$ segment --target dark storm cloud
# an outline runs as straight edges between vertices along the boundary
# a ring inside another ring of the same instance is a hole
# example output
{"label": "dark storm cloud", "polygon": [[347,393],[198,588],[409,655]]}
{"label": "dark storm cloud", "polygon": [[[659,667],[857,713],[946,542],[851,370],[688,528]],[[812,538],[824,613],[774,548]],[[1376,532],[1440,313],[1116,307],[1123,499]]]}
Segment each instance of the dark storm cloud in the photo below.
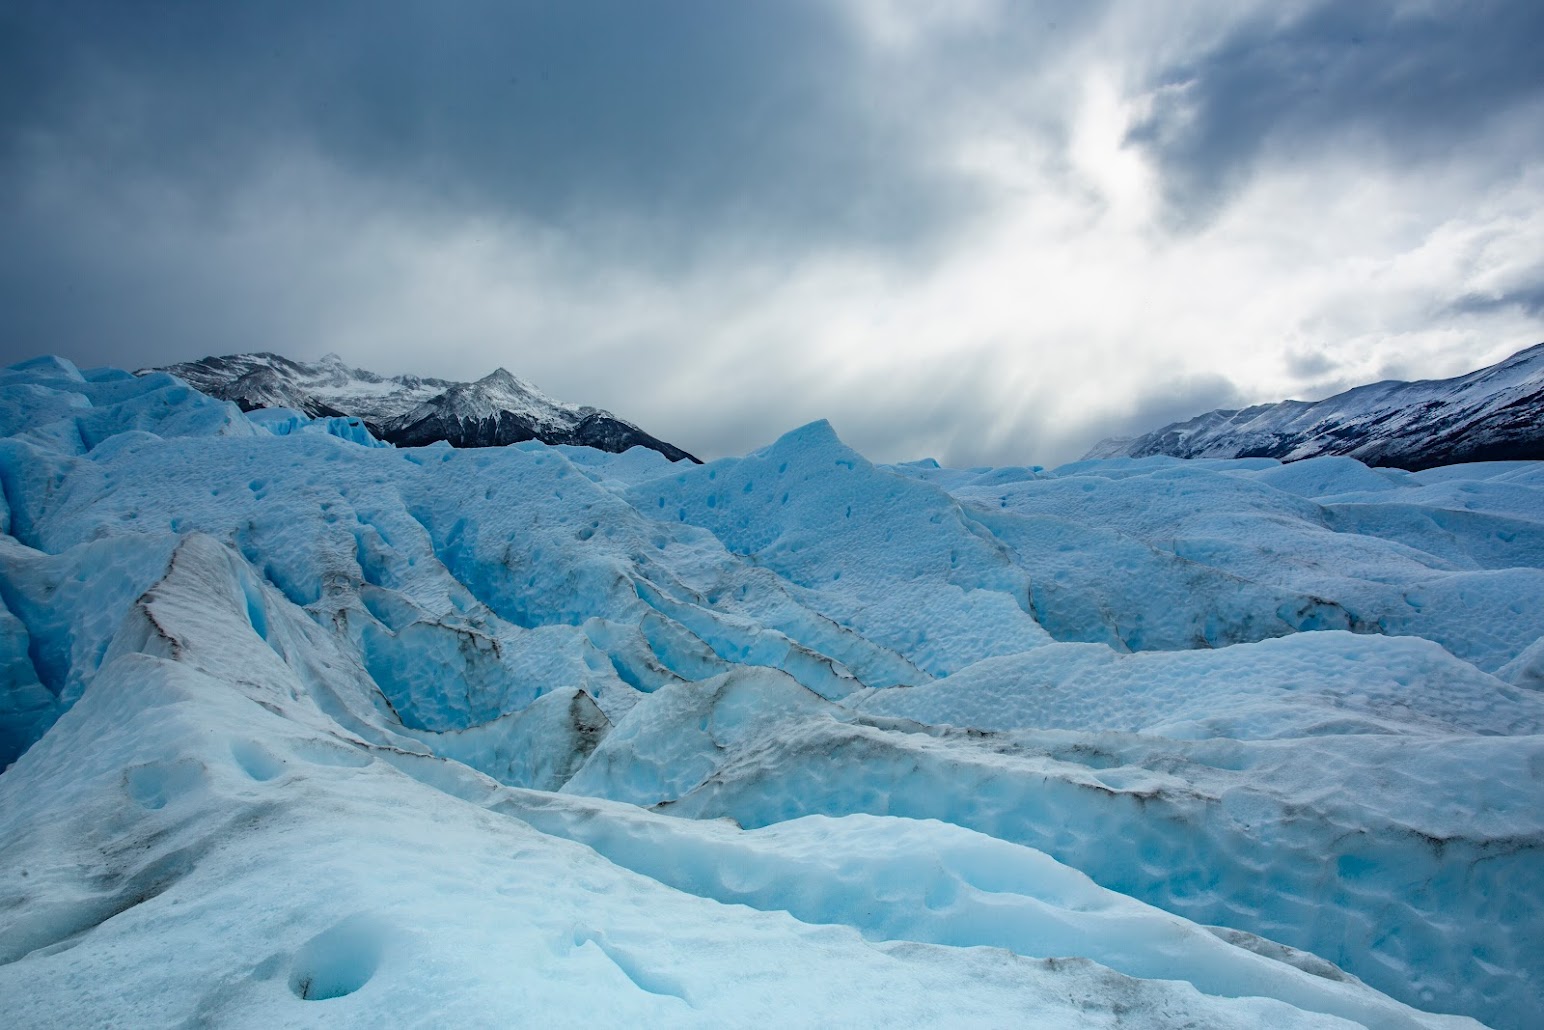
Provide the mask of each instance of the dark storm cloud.
{"label": "dark storm cloud", "polygon": [[0,229],[5,237],[0,259],[0,366],[46,352],[66,355],[83,366],[138,367],[212,353],[286,348],[320,309],[317,293],[338,281],[283,253],[234,245],[219,234],[206,235],[173,209],[141,196],[135,218],[86,198],[67,205],[43,205],[0,212]]}
{"label": "dark storm cloud", "polygon": [[[371,215],[358,197],[393,217],[475,218],[561,233],[573,263],[632,265],[665,283],[725,258],[793,264],[823,250],[865,251],[890,261],[925,260],[988,199],[939,160],[946,113],[960,103],[995,109],[1001,77],[1094,18],[1100,5],[1045,4],[1031,20],[942,40],[884,68],[841,6],[821,0],[726,4],[714,0],[424,3],[328,2],[220,3],[17,0],[0,7],[0,285],[0,356],[11,361],[47,348],[92,362],[149,363],[251,347],[319,349],[319,287],[342,288],[328,263]],[[235,237],[256,180],[295,161],[326,169],[337,204],[268,196],[258,218],[304,217],[331,234],[313,254],[267,252]]]}
{"label": "dark storm cloud", "polygon": [[[1168,193],[1182,219],[1193,221],[1212,213],[1266,160],[1288,163],[1311,160],[1327,150],[1349,148],[1367,163],[1467,159],[1462,150],[1485,138],[1495,125],[1528,104],[1544,112],[1544,5],[1534,0],[1479,0],[1475,2],[1418,4],[1370,0],[1316,4],[1283,24],[1270,7],[1238,26],[1218,44],[1163,73],[1152,113],[1131,132],[1131,140],[1148,148],[1159,157]],[[1543,147],[1536,119],[1490,159],[1518,166],[1538,158]]]}
{"label": "dark storm cloud", "polygon": [[670,247],[681,224],[739,226],[808,239],[836,235],[895,245],[934,228],[968,198],[940,186],[915,138],[927,129],[882,110],[853,83],[855,41],[826,4],[799,2],[727,4],[703,0],[580,2],[280,3],[23,3],[7,17],[0,63],[0,141],[11,171],[55,150],[115,177],[164,179],[191,191],[219,191],[241,183],[252,167],[302,149],[365,180],[387,181],[453,205],[515,211],[524,216],[564,223],[619,213],[646,225],[653,248]]}
{"label": "dark storm cloud", "polygon": [[[318,350],[316,283],[336,284],[329,253],[279,254],[232,246],[234,212],[266,172],[300,160],[324,168],[343,195],[304,214],[340,240],[373,215],[355,200],[366,195],[380,212],[519,221],[523,230],[561,232],[572,261],[633,265],[664,281],[730,256],[791,264],[821,249],[860,249],[895,260],[936,247],[984,201],[937,160],[935,111],[894,104],[896,88],[927,100],[927,78],[990,103],[990,89],[974,85],[1049,40],[995,33],[978,42],[973,62],[945,55],[909,63],[890,85],[868,64],[861,36],[837,6],[818,0],[733,4],[703,0],[571,2],[327,3],[19,2],[0,6],[0,278],[0,358],[13,361],[44,348],[120,365],[164,361],[253,346]],[[301,204],[270,196],[268,217],[290,218]],[[297,258],[314,266],[284,288]]]}

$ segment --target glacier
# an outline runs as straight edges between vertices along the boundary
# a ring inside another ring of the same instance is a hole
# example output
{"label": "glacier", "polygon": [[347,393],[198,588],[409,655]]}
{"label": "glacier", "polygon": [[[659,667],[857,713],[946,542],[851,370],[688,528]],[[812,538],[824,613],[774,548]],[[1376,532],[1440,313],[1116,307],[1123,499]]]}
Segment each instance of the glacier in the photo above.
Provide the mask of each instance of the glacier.
{"label": "glacier", "polygon": [[532,442],[478,449],[383,446],[357,418],[221,402],[164,373],[132,374],[45,357],[0,371],[0,983],[10,1026],[755,1025],[1530,1027],[1544,1000],[1544,462],[1493,462],[1406,472],[1345,459],[1092,459],[1056,469],[875,465],[816,422],[745,456],[696,465],[639,446],[620,453]]}

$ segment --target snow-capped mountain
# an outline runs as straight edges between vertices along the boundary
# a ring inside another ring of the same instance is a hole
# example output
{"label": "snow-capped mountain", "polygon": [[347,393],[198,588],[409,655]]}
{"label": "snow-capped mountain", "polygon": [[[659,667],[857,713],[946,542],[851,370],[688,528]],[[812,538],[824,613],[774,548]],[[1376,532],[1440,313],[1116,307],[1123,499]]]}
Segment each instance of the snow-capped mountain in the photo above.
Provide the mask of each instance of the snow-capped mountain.
{"label": "snow-capped mountain", "polygon": [[1215,410],[1134,438],[1110,438],[1095,445],[1084,459],[1162,455],[1190,458],[1269,457],[1289,461],[1324,455],[1349,455],[1369,465],[1417,470],[1461,462],[1544,458],[1544,344],[1535,345],[1493,366],[1453,379],[1415,382],[1386,381],[1359,387],[1316,402],[1290,400],[1235,410]]}
{"label": "snow-capped mountain", "polygon": [[378,438],[404,446],[419,446],[443,440],[459,447],[501,446],[535,439],[545,443],[592,447],[617,454],[637,445],[659,452],[673,461],[699,459],[605,410],[557,401],[502,368],[471,384],[413,376],[385,376],[349,366],[332,353],[315,363],[300,362],[269,352],[206,358],[153,370],[171,373],[213,397],[236,402],[243,410],[280,407],[296,409],[311,417],[347,415],[361,419]]}

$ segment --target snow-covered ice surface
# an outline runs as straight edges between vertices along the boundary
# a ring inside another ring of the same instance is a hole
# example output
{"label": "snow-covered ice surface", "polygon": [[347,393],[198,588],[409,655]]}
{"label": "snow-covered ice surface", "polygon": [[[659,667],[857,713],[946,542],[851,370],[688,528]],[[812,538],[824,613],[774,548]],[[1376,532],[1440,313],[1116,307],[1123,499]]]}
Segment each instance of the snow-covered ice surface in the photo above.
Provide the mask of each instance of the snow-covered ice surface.
{"label": "snow-covered ice surface", "polygon": [[0,938],[0,992],[10,1026],[749,1025],[1212,1026],[1531,1027],[1544,998],[1544,465],[1510,462],[1397,473],[1337,457],[1303,462],[1119,459],[1046,469],[872,465],[817,422],[749,456],[694,467],[637,447],[622,454],[535,444],[473,450],[380,447],[348,419],[238,410],[166,376],[135,377],[44,358],[0,373]]}

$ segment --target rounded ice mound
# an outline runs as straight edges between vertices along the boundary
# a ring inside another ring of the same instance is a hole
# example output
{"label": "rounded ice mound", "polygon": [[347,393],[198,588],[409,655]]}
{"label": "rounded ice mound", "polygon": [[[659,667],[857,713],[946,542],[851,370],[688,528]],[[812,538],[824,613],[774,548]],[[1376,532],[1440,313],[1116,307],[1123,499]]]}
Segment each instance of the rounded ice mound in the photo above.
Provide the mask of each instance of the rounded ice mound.
{"label": "rounded ice mound", "polygon": [[1432,642],[1414,637],[1384,637],[1325,630],[1207,651],[1119,653],[1097,644],[1055,644],[1018,655],[986,660],[931,684],[875,692],[860,702],[863,713],[980,730],[1055,729],[1146,733],[1180,739],[1224,738],[1260,740],[1359,733],[1432,735],[1465,734],[1532,734],[1544,732],[1544,699],[1479,671]]}
{"label": "rounded ice mound", "polygon": [[931,675],[942,675],[988,656],[1018,652],[1050,642],[1050,637],[1030,613],[1030,579],[1002,544],[979,530],[954,498],[936,486],[876,467],[838,438],[830,424],[822,420],[789,432],[770,446],[741,459],[725,459],[633,487],[623,495],[640,511],[662,521],[693,524],[708,530],[729,549],[802,589],[800,599],[831,621],[891,650]]}
{"label": "rounded ice mound", "polygon": [[1265,469],[1239,472],[1244,476],[1282,491],[1303,497],[1316,499],[1356,492],[1382,492],[1397,491],[1401,486],[1414,486],[1411,474],[1398,469],[1372,468],[1353,458],[1341,456],[1325,456],[1298,461]]}
{"label": "rounded ice mound", "polygon": [[69,455],[83,455],[117,434],[138,428],[164,438],[183,436],[250,436],[257,432],[234,405],[205,396],[174,377],[161,374],[124,378],[96,369],[89,378],[64,358],[50,357],[23,362],[0,371],[0,436],[13,436],[43,450]]}
{"label": "rounded ice mound", "polygon": [[5,371],[41,378],[54,378],[85,382],[85,378],[75,364],[67,359],[56,355],[44,355],[10,365]]}

